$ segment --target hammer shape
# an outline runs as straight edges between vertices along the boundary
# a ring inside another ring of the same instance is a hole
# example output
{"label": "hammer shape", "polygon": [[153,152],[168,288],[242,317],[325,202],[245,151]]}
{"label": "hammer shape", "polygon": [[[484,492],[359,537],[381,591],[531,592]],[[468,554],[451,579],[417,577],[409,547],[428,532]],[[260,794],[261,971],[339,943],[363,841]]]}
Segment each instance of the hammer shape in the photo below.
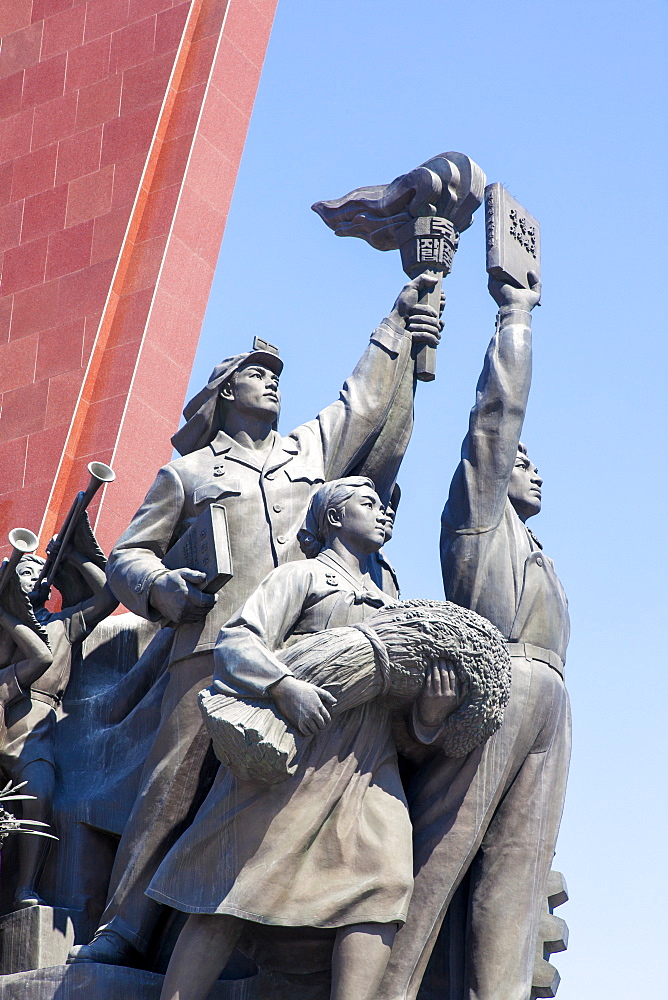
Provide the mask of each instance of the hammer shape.
{"label": "hammer shape", "polygon": [[[460,233],[471,225],[474,211],[482,204],[486,179],[482,170],[466,155],[456,152],[447,152],[436,156],[386,185],[359,188],[338,199],[316,203],[311,207],[338,236],[354,236],[364,239],[373,247],[382,251],[400,249],[404,271],[411,279],[422,273],[432,273],[439,279],[434,290],[420,294],[420,302],[439,309],[442,276],[450,272]],[[435,349],[423,345],[416,356],[416,374],[420,380],[431,381],[435,373]]]}

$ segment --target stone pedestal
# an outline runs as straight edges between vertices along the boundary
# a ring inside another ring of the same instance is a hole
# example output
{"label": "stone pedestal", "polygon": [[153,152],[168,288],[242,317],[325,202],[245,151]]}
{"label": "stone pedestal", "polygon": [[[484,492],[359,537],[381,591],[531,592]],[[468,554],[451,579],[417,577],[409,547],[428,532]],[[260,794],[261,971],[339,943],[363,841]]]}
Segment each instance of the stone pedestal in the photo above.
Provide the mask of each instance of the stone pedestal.
{"label": "stone pedestal", "polygon": [[[91,964],[79,964],[38,970],[4,977],[0,981],[0,1000],[96,1000],[158,1000],[164,976],[158,974],[124,967]],[[289,977],[268,974],[232,981],[218,981],[208,1000],[327,1000],[329,993],[328,977],[318,975]]]}
{"label": "stone pedestal", "polygon": [[3,974],[16,973],[57,965],[65,962],[68,952],[74,943],[74,928],[70,911],[62,908],[54,908],[46,906],[33,906],[0,916],[0,968]]}

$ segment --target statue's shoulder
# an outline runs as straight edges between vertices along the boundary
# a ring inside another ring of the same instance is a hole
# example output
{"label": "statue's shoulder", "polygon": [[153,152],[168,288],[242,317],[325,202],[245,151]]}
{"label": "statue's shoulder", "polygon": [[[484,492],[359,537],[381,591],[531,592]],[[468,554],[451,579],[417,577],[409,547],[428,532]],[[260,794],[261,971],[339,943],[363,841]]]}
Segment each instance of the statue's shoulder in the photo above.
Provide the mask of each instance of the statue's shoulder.
{"label": "statue's shoulder", "polygon": [[305,578],[313,578],[315,574],[320,572],[321,566],[316,559],[296,559],[278,566],[272,571],[272,575],[280,579],[286,579],[291,578],[297,580]]}
{"label": "statue's shoulder", "polygon": [[287,449],[294,448],[300,453],[307,451],[315,447],[319,446],[321,436],[318,418],[316,417],[296,427],[286,435],[282,436],[282,442]]}
{"label": "statue's shoulder", "polygon": [[324,572],[323,568],[316,559],[298,559],[280,565],[272,570],[266,579],[270,584],[285,593],[301,592],[308,591],[317,586],[321,579],[324,579]]}
{"label": "statue's shoulder", "polygon": [[194,480],[200,480],[203,475],[208,476],[212,470],[213,453],[210,446],[207,446],[174,459],[161,468],[160,472],[169,475],[176,475],[186,485]]}

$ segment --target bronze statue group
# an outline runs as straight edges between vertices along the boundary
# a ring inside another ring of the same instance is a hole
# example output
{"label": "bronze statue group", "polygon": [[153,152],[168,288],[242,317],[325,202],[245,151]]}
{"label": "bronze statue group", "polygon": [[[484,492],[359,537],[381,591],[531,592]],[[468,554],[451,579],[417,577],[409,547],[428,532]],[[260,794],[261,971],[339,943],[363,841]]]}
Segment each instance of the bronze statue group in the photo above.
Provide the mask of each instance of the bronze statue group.
{"label": "bronze statue group", "polygon": [[[531,378],[531,312],[541,292],[489,279],[499,313],[442,519],[441,558],[446,597],[442,635],[426,641],[441,613],[437,602],[398,602],[398,582],[381,548],[391,537],[398,497],[397,476],[412,431],[416,355],[423,346],[437,347],[442,325],[438,311],[418,300],[437,280],[424,274],[405,286],[334,403],[284,437],[277,432],[282,361],[269,345],[225,359],[185,410],[186,423],[171,439],[181,456],[159,470],[144,502],[105,563],[84,522],[61,557],[62,612],[47,613],[40,558],[27,554],[17,566],[18,588],[31,605],[28,615],[0,596],[2,637],[0,769],[35,795],[24,814],[48,823],[57,765],[54,738],[74,650],[120,602],[135,615],[173,630],[157,723],[115,855],[104,912],[93,940],[74,946],[69,962],[138,966],[147,961],[165,906],[187,915],[168,964],[162,1000],[205,1000],[234,953],[243,952],[262,969],[292,975],[292,996],[299,998],[299,976],[331,972],[329,995],[334,1000],[404,1000],[421,995],[455,1000],[529,1000],[541,912],[563,805],[570,747],[569,705],[563,679],[568,632],[567,602],[554,568],[526,521],[541,510],[541,480],[520,439]],[[238,718],[266,719],[295,750],[276,779],[269,780],[247,769],[245,740],[215,758],[201,692]],[[213,503],[225,507],[233,567],[233,577],[215,595],[203,592],[204,574],[192,566],[169,570],[162,561],[177,540]],[[40,905],[39,876],[48,842],[25,838],[13,907]],[[494,722],[486,727],[478,705],[494,703]],[[466,634],[480,642],[463,668]],[[456,744],[457,725],[478,738]],[[481,671],[494,660],[494,683]]]}

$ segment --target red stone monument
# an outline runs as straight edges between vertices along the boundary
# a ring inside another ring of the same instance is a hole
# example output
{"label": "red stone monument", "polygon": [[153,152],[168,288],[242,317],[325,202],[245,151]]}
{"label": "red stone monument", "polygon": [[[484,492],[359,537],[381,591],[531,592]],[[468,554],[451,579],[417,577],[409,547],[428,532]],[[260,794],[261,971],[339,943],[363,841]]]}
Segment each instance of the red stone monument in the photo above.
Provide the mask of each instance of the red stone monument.
{"label": "red stone monument", "polygon": [[178,425],[277,1],[259,0],[0,0],[0,252],[3,258],[0,291],[0,512],[4,543],[7,529],[19,524],[39,532],[42,548],[61,522],[76,492],[87,483],[86,464],[95,458],[113,466],[123,487],[98,494],[95,528],[103,548],[108,551],[141,502],[158,466],[171,458],[170,436]]}

